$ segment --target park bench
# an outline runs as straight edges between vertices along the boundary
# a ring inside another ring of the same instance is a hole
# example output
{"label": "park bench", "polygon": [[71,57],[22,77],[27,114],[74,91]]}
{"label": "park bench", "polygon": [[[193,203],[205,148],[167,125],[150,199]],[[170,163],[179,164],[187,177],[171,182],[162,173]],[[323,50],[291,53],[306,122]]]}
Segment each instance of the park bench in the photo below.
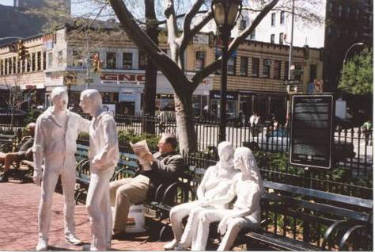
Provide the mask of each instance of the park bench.
{"label": "park bench", "polygon": [[16,141],[17,137],[17,136],[13,134],[9,135],[5,134],[0,134],[0,151],[5,153],[8,152],[12,151]]}
{"label": "park bench", "polygon": [[[147,209],[152,210],[155,214],[155,216],[162,225],[159,235],[159,239],[165,239],[168,234],[167,229],[168,225],[164,222],[169,216],[169,212],[172,206],[188,201],[190,196],[193,194],[188,182],[189,176],[187,175],[182,175],[179,179],[169,184],[160,184],[153,194],[149,194],[148,198],[145,202],[139,203],[144,205]],[[87,146],[78,144],[77,147],[76,157],[78,161],[77,165],[76,174],[77,187],[75,193],[75,199],[77,203],[81,200],[84,199],[87,192],[90,180],[90,173],[89,162],[87,158]],[[110,181],[118,180],[123,178],[134,177],[138,168],[137,157],[133,154],[124,152],[120,152],[120,159],[113,175]]]}
{"label": "park bench", "polygon": [[310,250],[372,250],[372,220],[373,202],[372,200],[343,195],[290,185],[268,181],[264,181],[265,192],[261,200],[262,214],[262,222],[260,227],[256,230],[242,230],[237,240],[237,244],[245,244],[250,251],[256,241],[276,249],[301,251]]}

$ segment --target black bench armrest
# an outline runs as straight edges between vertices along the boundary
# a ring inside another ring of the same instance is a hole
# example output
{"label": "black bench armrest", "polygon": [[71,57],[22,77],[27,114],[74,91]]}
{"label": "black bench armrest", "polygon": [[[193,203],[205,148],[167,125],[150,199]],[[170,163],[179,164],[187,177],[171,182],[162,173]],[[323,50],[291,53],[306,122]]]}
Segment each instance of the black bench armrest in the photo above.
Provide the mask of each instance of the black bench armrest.
{"label": "black bench armrest", "polygon": [[[348,250],[347,243],[348,239],[349,240],[353,233],[357,232],[361,230],[365,231],[366,233],[369,231],[371,232],[372,230],[368,230],[368,228],[364,225],[357,225],[353,226],[346,231],[342,237],[341,240],[339,244],[339,250]],[[358,243],[364,243],[362,242],[364,241],[360,242]]]}

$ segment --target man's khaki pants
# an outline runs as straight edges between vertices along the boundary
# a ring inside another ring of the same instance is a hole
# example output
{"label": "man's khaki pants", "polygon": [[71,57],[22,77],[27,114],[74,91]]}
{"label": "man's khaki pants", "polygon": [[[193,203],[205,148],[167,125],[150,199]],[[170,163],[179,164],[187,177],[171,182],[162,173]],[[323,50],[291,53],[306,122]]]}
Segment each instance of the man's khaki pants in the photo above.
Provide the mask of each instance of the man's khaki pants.
{"label": "man's khaki pants", "polygon": [[149,187],[149,178],[143,175],[139,175],[134,178],[127,178],[116,181],[110,183],[110,196],[111,206],[115,206],[114,207],[113,233],[120,233],[125,231],[127,218],[128,217],[129,209],[131,205],[143,202],[146,199]]}

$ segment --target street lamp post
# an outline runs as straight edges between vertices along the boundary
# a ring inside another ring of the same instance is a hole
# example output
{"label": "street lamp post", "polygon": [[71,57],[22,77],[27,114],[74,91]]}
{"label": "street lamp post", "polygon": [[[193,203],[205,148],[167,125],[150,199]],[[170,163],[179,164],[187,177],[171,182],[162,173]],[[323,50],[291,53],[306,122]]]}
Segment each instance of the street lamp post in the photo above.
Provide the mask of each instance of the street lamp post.
{"label": "street lamp post", "polygon": [[345,54],[345,56],[343,60],[343,65],[342,63],[343,67],[345,64],[350,51],[355,47],[358,46],[362,46],[365,44],[362,42],[357,42],[353,44],[347,49],[347,50]]}
{"label": "street lamp post", "polygon": [[228,44],[230,36],[230,33],[237,19],[238,15],[241,11],[242,5],[242,0],[213,0],[211,7],[215,22],[223,43],[222,48],[222,54],[221,77],[221,86],[220,109],[220,123],[219,138],[219,142],[226,140],[226,104],[227,82],[227,72],[228,50]]}

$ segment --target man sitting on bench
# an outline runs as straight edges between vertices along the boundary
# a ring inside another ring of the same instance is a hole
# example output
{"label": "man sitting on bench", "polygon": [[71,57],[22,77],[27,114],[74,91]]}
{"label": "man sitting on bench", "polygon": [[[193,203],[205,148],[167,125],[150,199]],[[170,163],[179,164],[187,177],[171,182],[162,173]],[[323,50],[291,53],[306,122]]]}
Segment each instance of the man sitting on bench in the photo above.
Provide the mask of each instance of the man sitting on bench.
{"label": "man sitting on bench", "polygon": [[0,182],[8,182],[8,180],[10,169],[11,164],[16,161],[20,161],[24,159],[32,159],[32,148],[34,140],[34,137],[35,123],[29,123],[26,127],[27,131],[29,135],[22,138],[19,145],[19,151],[15,152],[6,153],[0,152],[0,162],[4,164],[4,172],[0,177]]}
{"label": "man sitting on bench", "polygon": [[150,195],[161,184],[172,184],[181,175],[185,166],[182,156],[176,152],[177,140],[175,136],[170,134],[163,134],[158,144],[159,151],[152,155],[151,153],[142,157],[149,162],[151,165],[141,164],[141,170],[137,176],[133,178],[127,178],[116,181],[110,183],[110,191],[111,205],[115,207],[113,226],[113,239],[120,238],[125,231],[126,222],[129,211],[130,205],[140,203],[146,200],[148,195]]}

